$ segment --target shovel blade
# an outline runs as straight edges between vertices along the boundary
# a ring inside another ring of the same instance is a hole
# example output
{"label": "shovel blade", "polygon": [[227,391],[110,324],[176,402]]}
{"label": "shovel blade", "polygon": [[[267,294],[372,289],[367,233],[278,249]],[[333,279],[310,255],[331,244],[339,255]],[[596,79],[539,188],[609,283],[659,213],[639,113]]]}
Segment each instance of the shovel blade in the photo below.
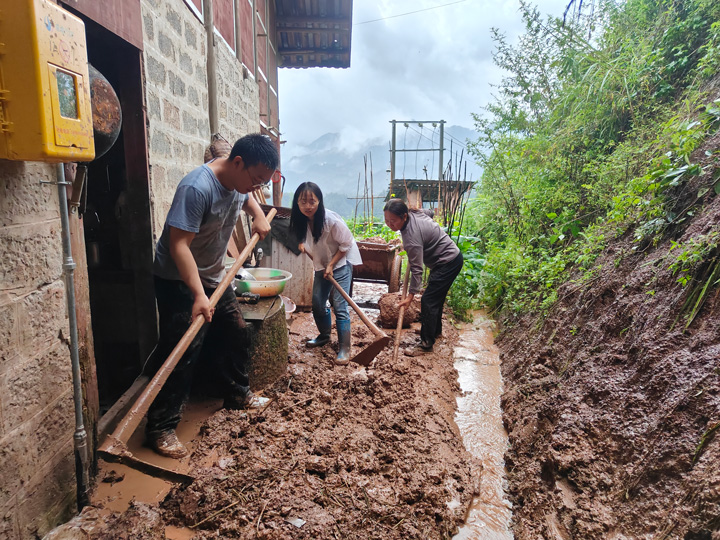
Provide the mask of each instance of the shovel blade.
{"label": "shovel blade", "polygon": [[385,349],[390,342],[390,336],[382,336],[379,337],[369,345],[359,352],[355,357],[350,360],[363,366],[368,366],[383,349]]}
{"label": "shovel blade", "polygon": [[107,462],[118,463],[122,464],[153,477],[184,485],[189,485],[196,479],[192,476],[159,466],[145,461],[135,457],[129,451],[115,453],[111,450],[102,450],[98,449],[98,455]]}

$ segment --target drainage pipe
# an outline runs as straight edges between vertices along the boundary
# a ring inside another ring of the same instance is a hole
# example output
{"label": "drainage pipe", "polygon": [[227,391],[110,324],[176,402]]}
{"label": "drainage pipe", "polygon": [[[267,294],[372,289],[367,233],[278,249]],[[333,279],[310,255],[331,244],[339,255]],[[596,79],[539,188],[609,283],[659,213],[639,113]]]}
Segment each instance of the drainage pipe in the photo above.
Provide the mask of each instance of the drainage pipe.
{"label": "drainage pipe", "polygon": [[63,255],[63,270],[66,293],[66,300],[69,322],[70,341],[75,419],[74,446],[77,487],[77,502],[79,511],[89,503],[89,467],[87,435],[84,425],[83,408],[83,399],[79,353],[74,280],[74,270],[76,265],[72,257],[66,186],[70,184],[65,179],[64,166],[61,162],[57,167],[58,200],[61,220]]}
{"label": "drainage pipe", "polygon": [[219,131],[218,107],[217,88],[217,65],[215,45],[213,4],[213,0],[203,0],[203,12],[204,24],[207,40],[207,60],[206,65],[207,71],[208,103],[208,108],[210,132],[211,136]]}

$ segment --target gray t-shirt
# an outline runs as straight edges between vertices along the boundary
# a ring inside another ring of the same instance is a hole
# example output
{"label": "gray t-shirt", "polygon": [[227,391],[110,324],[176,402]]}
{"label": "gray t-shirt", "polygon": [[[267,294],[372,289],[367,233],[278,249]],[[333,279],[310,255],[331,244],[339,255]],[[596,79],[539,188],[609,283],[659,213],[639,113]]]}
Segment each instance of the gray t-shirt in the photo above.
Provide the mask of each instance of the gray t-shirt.
{"label": "gray t-shirt", "polygon": [[422,283],[423,264],[432,270],[439,265],[450,263],[460,254],[460,250],[448,235],[426,213],[409,211],[408,214],[409,218],[401,233],[404,248],[406,252],[412,276],[409,287],[409,293],[416,294],[420,292]]}
{"label": "gray t-shirt", "polygon": [[167,280],[181,280],[177,267],[170,254],[169,228],[172,227],[197,234],[189,246],[198,268],[200,278],[204,285],[211,287],[217,286],[225,275],[224,263],[227,246],[247,195],[223,187],[207,165],[202,165],[186,175],[178,186],[160,238],[157,244],[153,270],[154,274]]}

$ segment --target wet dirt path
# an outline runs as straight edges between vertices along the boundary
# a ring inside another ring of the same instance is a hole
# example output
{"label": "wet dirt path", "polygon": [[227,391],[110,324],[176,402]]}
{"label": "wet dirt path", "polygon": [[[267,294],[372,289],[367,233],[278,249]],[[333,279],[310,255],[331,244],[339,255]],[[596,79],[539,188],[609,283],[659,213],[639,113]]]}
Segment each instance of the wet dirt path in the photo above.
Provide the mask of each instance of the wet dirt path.
{"label": "wet dirt path", "polygon": [[458,409],[455,420],[460,430],[466,448],[481,464],[481,474],[480,493],[473,502],[465,524],[453,538],[457,540],[508,540],[514,537],[510,530],[511,506],[505,495],[506,480],[503,456],[508,444],[508,437],[503,425],[500,398],[503,391],[498,348],[493,344],[492,321],[481,312],[477,312],[472,323],[462,325],[458,342],[454,349],[455,365],[463,394],[457,399]]}

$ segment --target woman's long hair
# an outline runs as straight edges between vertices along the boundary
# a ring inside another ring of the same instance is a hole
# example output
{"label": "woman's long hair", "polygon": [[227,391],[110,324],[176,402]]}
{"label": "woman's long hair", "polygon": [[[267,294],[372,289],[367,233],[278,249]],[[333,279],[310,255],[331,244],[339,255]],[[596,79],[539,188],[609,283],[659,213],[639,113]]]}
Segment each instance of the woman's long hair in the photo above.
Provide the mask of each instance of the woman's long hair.
{"label": "woman's long hair", "polygon": [[312,235],[316,243],[319,239],[323,230],[325,219],[325,211],[322,192],[318,185],[312,182],[303,182],[296,190],[294,194],[291,208],[290,229],[295,235],[299,243],[305,242],[308,223],[308,218],[300,212],[298,201],[301,193],[308,192],[314,194],[318,201],[318,206],[313,219]]}

